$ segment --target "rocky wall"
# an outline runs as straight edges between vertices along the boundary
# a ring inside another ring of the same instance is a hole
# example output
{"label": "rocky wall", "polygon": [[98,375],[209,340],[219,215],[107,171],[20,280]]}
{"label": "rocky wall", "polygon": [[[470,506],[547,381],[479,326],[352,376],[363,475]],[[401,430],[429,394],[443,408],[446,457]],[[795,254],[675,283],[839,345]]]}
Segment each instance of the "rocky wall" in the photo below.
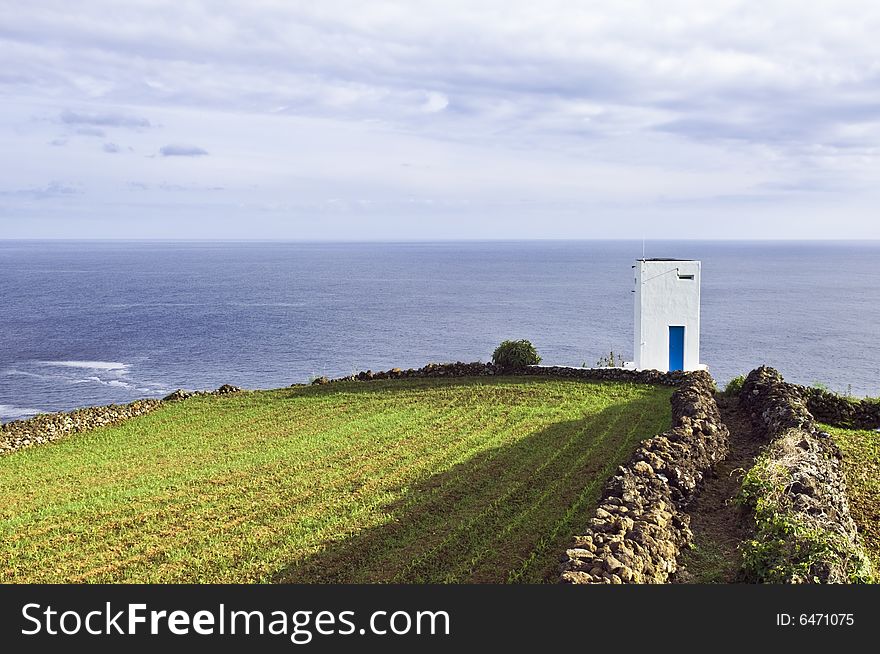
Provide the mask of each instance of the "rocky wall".
{"label": "rocky wall", "polygon": [[785,382],[777,370],[761,366],[746,377],[740,396],[740,404],[748,411],[754,432],[769,440],[768,448],[744,480],[742,499],[752,509],[755,522],[755,538],[745,544],[743,557],[747,575],[752,581],[787,583],[844,583],[869,580],[873,574],[850,512],[845,481],[841,466],[841,452],[829,435],[819,429],[809,407],[811,395],[803,393],[803,388]]}
{"label": "rocky wall", "polygon": [[159,407],[163,401],[156,399],[143,399],[124,405],[114,405],[84,408],[69,412],[38,415],[29,419],[15,421],[0,425],[0,453],[7,453],[27,447],[48,443],[66,435],[90,430],[98,427],[117,424],[131,418],[149,413]]}
{"label": "rocky wall", "polygon": [[505,369],[490,363],[475,362],[469,363],[456,362],[454,363],[432,363],[417,369],[404,369],[396,368],[380,372],[366,371],[333,380],[323,377],[314,380],[312,384],[323,384],[339,381],[363,381],[393,379],[511,375],[541,376],[601,381],[613,381],[678,386],[690,373],[678,372],[662,372],[654,370],[637,371],[618,368],[586,368],[559,366],[530,366],[520,369]]}
{"label": "rocky wall", "polygon": [[676,570],[679,552],[692,541],[688,516],[684,510],[692,499],[703,478],[729,451],[728,431],[723,422],[714,398],[715,384],[708,372],[695,372],[682,375],[679,387],[672,395],[672,429],[645,441],[609,482],[599,506],[584,533],[576,537],[573,547],[564,554],[560,582],[572,584],[605,583],[665,583]]}
{"label": "rocky wall", "polygon": [[132,418],[152,412],[158,408],[165,402],[176,401],[199,395],[224,395],[241,391],[236,386],[224,385],[214,391],[198,391],[194,392],[178,390],[162,400],[156,399],[141,399],[125,405],[113,405],[83,408],[72,411],[38,415],[28,419],[15,421],[0,425],[0,455],[36,445],[52,442],[66,435],[82,432],[105,426],[118,424]]}
{"label": "rocky wall", "polygon": [[880,399],[863,399],[859,400],[843,396],[818,388],[802,386],[795,386],[805,403],[811,414],[820,422],[838,427],[864,429],[875,429],[880,428]]}

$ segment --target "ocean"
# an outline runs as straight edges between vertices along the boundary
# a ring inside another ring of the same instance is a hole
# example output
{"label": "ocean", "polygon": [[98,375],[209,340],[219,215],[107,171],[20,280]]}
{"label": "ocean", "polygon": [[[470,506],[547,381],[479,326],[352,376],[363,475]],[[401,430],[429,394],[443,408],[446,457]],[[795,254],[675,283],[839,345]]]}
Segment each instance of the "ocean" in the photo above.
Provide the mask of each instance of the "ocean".
{"label": "ocean", "polygon": [[[504,339],[530,338],[547,364],[592,365],[610,352],[632,359],[633,301],[631,264],[642,255],[642,241],[559,241],[394,243],[21,241],[0,241],[0,420],[6,421],[34,414],[164,395],[177,388],[202,389],[229,383],[247,388],[272,388],[369,369],[420,367],[428,362],[489,360],[494,347]],[[747,242],[649,241],[645,246],[648,257],[696,258],[703,261],[702,314],[702,359],[720,384],[761,364],[773,365],[790,381],[821,385],[858,396],[880,396],[880,242]]]}

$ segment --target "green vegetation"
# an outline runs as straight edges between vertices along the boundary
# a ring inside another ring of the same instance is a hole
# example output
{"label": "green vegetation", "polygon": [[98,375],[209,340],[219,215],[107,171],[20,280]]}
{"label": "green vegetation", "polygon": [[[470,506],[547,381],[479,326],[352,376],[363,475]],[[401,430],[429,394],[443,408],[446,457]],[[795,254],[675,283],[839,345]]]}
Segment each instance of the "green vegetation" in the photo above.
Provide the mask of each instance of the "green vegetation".
{"label": "green vegetation", "polygon": [[727,397],[738,397],[745,382],[745,375],[739,375],[728,382],[724,390],[724,395]]}
{"label": "green vegetation", "polygon": [[843,469],[847,485],[851,514],[856,522],[865,546],[876,570],[880,570],[880,433],[874,431],[843,429],[822,425],[823,429],[831,434],[843,453]]}
{"label": "green vegetation", "polygon": [[727,583],[726,573],[731,566],[731,560],[728,554],[718,543],[707,540],[701,544],[692,544],[688,549],[684,551],[680,563],[684,561],[687,574],[686,583],[701,584],[718,584]]}
{"label": "green vegetation", "polygon": [[[597,368],[610,367],[612,368],[617,367],[622,367],[624,363],[622,355],[618,355],[615,359],[615,355],[612,349],[607,357],[603,356],[597,361],[596,366]],[[587,367],[586,365],[581,367]]]}
{"label": "green vegetation", "polygon": [[743,571],[749,581],[767,583],[819,583],[829,576],[851,583],[867,583],[872,581],[871,565],[839,534],[807,524],[793,511],[786,490],[791,478],[783,463],[764,454],[758,458],[754,467],[746,474],[737,500],[754,512],[755,536],[742,544]]}
{"label": "green vegetation", "polygon": [[519,340],[515,341],[505,340],[496,348],[493,354],[493,363],[507,370],[518,370],[530,365],[538,365],[542,360],[531,342],[527,340]]}
{"label": "green vegetation", "polygon": [[15,582],[537,582],[554,577],[560,554],[590,517],[605,482],[641,440],[669,427],[671,388],[539,378],[478,378],[336,383],[184,400],[114,427],[103,428],[0,458],[0,580]]}

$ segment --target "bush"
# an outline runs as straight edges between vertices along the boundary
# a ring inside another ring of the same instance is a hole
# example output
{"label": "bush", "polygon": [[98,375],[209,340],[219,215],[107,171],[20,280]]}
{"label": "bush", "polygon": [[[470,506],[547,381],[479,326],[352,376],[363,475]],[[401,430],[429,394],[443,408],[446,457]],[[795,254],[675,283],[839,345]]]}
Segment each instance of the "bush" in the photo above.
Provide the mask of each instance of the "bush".
{"label": "bush", "polygon": [[506,370],[514,370],[521,369],[529,365],[540,364],[541,358],[529,340],[519,340],[515,341],[505,340],[494,351],[492,358],[494,364]]}
{"label": "bush", "polygon": [[745,378],[742,374],[728,381],[723,394],[728,397],[733,397],[738,396],[741,391],[745,381]]}

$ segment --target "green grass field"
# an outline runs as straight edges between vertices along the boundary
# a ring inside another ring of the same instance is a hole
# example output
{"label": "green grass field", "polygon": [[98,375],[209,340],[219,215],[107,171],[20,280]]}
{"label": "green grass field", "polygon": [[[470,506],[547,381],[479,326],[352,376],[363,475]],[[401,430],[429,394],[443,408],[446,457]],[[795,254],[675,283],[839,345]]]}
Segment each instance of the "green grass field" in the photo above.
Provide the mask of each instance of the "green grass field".
{"label": "green grass field", "polygon": [[669,388],[533,378],[471,378],[331,384],[185,400],[125,423],[0,457],[0,580],[7,582],[537,582],[554,577],[560,554],[591,515],[605,481],[641,440],[670,427]]}
{"label": "green grass field", "polygon": [[880,572],[880,433],[874,431],[843,429],[822,425],[823,429],[830,433],[843,452],[843,467],[848,489],[851,513],[858,526],[868,553],[876,570]]}

